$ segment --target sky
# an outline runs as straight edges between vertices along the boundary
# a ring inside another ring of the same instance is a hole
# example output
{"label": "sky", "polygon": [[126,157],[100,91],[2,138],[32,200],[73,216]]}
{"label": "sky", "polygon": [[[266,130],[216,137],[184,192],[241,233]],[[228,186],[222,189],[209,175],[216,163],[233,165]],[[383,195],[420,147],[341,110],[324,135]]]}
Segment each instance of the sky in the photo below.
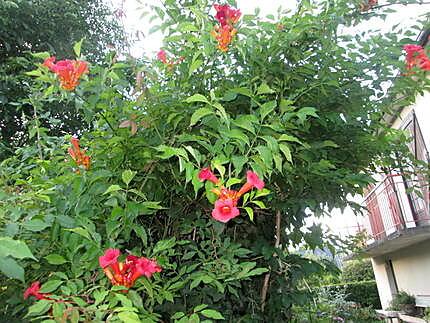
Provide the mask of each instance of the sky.
{"label": "sky", "polygon": [[[150,28],[157,23],[148,21],[151,13],[142,18],[142,13],[150,10],[150,5],[160,5],[161,0],[106,0],[113,8],[122,10],[122,14],[123,23],[127,31],[134,34],[139,33],[139,40],[131,48],[130,54],[135,57],[141,57],[143,54],[153,58],[162,46],[162,35],[160,32],[150,33]],[[361,25],[351,28],[344,28],[340,33],[351,34],[364,31],[379,29],[385,32],[390,31],[395,24],[399,24],[403,27],[412,26],[420,15],[424,12],[430,12],[430,5],[397,5],[392,7],[396,12],[389,14],[385,20],[374,18]],[[343,236],[354,233],[358,223],[363,223],[362,219],[356,217],[350,208],[343,211],[339,210],[333,210],[330,217],[325,217],[322,219],[308,218],[307,226],[311,226],[314,222],[321,223],[332,232],[337,233]],[[243,14],[254,14],[255,8],[260,7],[260,16],[265,16],[272,13],[276,16],[277,11],[280,6],[284,9],[293,9],[297,2],[293,0],[267,0],[263,2],[260,0],[237,0],[238,7]],[[353,199],[360,203],[360,196]],[[384,0],[380,0],[378,4],[384,4]]]}

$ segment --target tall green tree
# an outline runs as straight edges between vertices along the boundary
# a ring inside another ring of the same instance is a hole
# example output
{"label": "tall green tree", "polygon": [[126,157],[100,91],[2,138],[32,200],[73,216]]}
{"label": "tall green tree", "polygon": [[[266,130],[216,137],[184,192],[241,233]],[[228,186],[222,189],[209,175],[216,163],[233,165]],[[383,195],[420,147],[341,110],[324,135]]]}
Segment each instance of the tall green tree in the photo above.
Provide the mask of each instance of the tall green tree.
{"label": "tall green tree", "polygon": [[[29,83],[23,74],[32,68],[28,53],[33,52],[49,51],[59,59],[70,58],[74,56],[72,45],[81,39],[85,39],[84,53],[89,61],[98,62],[103,60],[105,54],[112,48],[122,50],[126,44],[125,33],[115,17],[111,8],[103,0],[67,0],[63,1],[49,0],[9,0],[0,2],[0,142],[0,159],[9,154],[14,147],[21,146],[29,139],[26,133],[26,127],[28,120],[33,118],[33,111],[28,104],[23,103],[23,99],[28,96]],[[54,133],[73,132],[83,128],[81,116],[69,105],[52,104],[51,109],[45,110],[50,114],[56,125],[45,125],[47,129]]]}

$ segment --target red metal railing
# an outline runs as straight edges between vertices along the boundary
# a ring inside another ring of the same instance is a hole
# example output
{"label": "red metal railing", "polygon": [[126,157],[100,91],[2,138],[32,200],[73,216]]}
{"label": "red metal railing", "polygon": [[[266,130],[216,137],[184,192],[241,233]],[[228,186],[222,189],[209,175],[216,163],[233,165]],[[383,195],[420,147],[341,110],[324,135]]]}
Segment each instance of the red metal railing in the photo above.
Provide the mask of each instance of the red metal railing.
{"label": "red metal railing", "polygon": [[364,205],[368,209],[368,214],[364,221],[363,226],[371,237],[371,240],[381,240],[394,233],[404,229],[430,224],[428,191],[428,185],[418,189],[419,193],[415,192],[410,192],[409,189],[411,187],[401,174],[389,174],[366,194]]}

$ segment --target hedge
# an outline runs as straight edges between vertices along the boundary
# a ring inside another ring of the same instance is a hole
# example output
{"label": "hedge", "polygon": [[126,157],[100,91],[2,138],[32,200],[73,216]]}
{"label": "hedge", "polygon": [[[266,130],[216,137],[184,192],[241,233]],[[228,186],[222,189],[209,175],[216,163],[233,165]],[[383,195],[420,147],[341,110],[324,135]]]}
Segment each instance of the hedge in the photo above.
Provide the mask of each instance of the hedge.
{"label": "hedge", "polygon": [[364,307],[371,307],[375,309],[380,309],[381,305],[375,280],[367,280],[369,281],[364,281],[344,283],[323,286],[320,288],[330,292],[346,292],[346,301],[352,301],[357,303]]}

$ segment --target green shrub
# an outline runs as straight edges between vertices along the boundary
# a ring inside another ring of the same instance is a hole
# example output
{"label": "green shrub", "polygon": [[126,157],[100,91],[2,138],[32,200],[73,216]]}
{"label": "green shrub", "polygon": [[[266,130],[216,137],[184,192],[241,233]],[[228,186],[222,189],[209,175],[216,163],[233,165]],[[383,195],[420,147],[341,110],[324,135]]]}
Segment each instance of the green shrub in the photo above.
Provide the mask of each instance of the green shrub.
{"label": "green shrub", "polygon": [[370,259],[364,259],[362,260],[351,260],[344,263],[341,276],[341,281],[346,282],[371,281],[375,279],[375,278]]}
{"label": "green shrub", "polygon": [[330,291],[344,291],[346,295],[345,297],[347,301],[351,301],[366,307],[371,307],[375,309],[381,308],[379,297],[375,280],[371,280],[367,281],[361,281],[328,285],[321,288]]}
{"label": "green shrub", "polygon": [[415,305],[415,296],[411,295],[404,291],[399,291],[401,292],[397,293],[393,299],[390,304],[390,309],[400,311],[404,310],[406,304],[407,305]]}

